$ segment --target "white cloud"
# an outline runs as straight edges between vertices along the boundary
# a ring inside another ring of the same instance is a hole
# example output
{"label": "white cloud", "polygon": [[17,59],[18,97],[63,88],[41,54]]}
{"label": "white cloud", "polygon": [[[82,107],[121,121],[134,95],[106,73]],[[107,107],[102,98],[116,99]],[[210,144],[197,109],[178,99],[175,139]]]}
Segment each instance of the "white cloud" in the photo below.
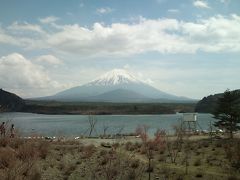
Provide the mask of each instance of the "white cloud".
{"label": "white cloud", "polygon": [[211,52],[240,52],[240,16],[236,15],[224,16],[218,15],[205,19],[201,18],[195,21],[182,21],[175,19],[146,19],[141,17],[139,21],[135,21],[130,23],[114,23],[110,25],[107,25],[96,23],[91,27],[84,27],[77,24],[69,25],[59,25],[57,24],[44,34],[39,32],[39,36],[30,37],[29,33],[22,34],[20,35],[11,33],[11,28],[8,32],[3,29],[0,29],[0,43],[7,43],[20,46],[28,50],[37,49],[50,49],[54,52],[61,53],[77,54],[83,57],[96,56],[126,56],[148,52],[171,53],[194,53],[198,51]]}
{"label": "white cloud", "polygon": [[193,2],[193,5],[198,8],[210,8],[207,2],[202,0],[197,0]]}
{"label": "white cloud", "polygon": [[26,50],[39,49],[44,48],[42,47],[48,48],[46,43],[45,42],[46,38],[47,40],[48,33],[44,31],[42,27],[40,25],[32,24],[25,22],[21,23],[17,22],[14,22],[9,26],[4,29],[0,27],[0,45],[1,43],[18,46],[23,48]]}
{"label": "white cloud", "polygon": [[112,12],[114,10],[112,8],[106,7],[104,8],[100,8],[95,11],[99,14],[108,14]]}
{"label": "white cloud", "polygon": [[43,55],[38,57],[37,56],[36,61],[41,64],[52,65],[60,65],[64,63],[59,59],[56,57],[52,55]]}
{"label": "white cloud", "polygon": [[149,20],[144,20],[143,20],[137,24],[126,24],[116,23],[109,26],[104,26],[99,23],[95,23],[91,29],[81,27],[77,24],[73,25],[64,26],[64,30],[51,36],[48,40],[48,43],[55,48],[73,53],[77,53],[83,55],[110,55],[108,54],[117,55],[127,55],[140,53],[150,51],[158,51],[162,53],[190,52],[188,50],[192,47],[177,36],[168,34],[166,31],[177,30],[179,24],[177,20],[171,19]]}
{"label": "white cloud", "polygon": [[213,52],[230,51],[239,52],[240,50],[240,30],[239,32],[240,26],[240,17],[236,15],[231,15],[231,17],[230,18],[226,18],[222,16],[218,16],[212,17],[206,20],[201,20],[197,23],[186,23],[182,26],[182,30],[183,34],[185,34],[188,39],[188,42],[196,45],[199,50],[202,50],[208,52]]}
{"label": "white cloud", "polygon": [[40,17],[39,21],[44,24],[50,24],[56,22],[58,19],[59,21],[59,18],[54,16],[47,16],[49,17],[41,18]]}
{"label": "white cloud", "polygon": [[44,33],[44,32],[40,26],[38,25],[30,24],[26,22],[23,23],[15,22],[13,24],[8,27],[8,29],[15,31],[30,31],[40,33]]}
{"label": "white cloud", "polygon": [[19,45],[18,41],[16,41],[16,39],[10,35],[6,34],[8,33],[0,27],[0,44],[3,43],[4,44]]}
{"label": "white cloud", "polygon": [[146,84],[153,85],[155,84],[153,80],[149,78],[145,80],[143,80]]}
{"label": "white cloud", "polygon": [[236,15],[231,15],[230,17],[218,16],[212,17],[208,19],[203,19],[196,22],[189,22],[179,21],[175,19],[162,19],[154,20],[142,18],[138,23],[129,24],[119,23],[115,23],[109,26],[105,26],[99,23],[95,23],[92,28],[88,28],[82,27],[77,24],[64,26],[61,31],[50,36],[47,42],[54,48],[65,52],[76,53],[84,56],[89,55],[101,56],[108,55],[123,55],[123,56],[142,53],[152,51],[156,51],[162,53],[194,53],[199,50],[207,52],[215,52],[226,51],[224,52],[240,51],[240,47],[239,43],[240,39],[240,17]]}
{"label": "white cloud", "polygon": [[48,73],[44,71],[42,67],[33,63],[29,60],[24,57],[20,54],[16,53],[13,53],[6,56],[1,57],[0,60],[0,80],[1,88],[3,88],[9,90],[18,94],[25,97],[34,96],[45,94],[50,94],[48,93],[53,92],[57,89],[61,88],[61,85],[57,82],[53,80],[49,77]]}

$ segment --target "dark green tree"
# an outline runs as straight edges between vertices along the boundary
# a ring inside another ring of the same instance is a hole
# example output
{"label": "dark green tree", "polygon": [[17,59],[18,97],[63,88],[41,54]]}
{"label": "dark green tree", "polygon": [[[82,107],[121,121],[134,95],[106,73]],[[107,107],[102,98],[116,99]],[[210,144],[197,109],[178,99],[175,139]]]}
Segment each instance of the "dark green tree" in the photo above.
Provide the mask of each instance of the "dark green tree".
{"label": "dark green tree", "polygon": [[228,132],[230,136],[230,138],[233,138],[233,132],[234,132],[240,129],[240,91],[238,90],[232,91],[226,90],[223,95],[223,96],[218,99],[218,104],[215,110],[214,114],[214,118],[218,120],[216,121],[214,125],[219,128],[222,128],[226,130],[226,132]]}

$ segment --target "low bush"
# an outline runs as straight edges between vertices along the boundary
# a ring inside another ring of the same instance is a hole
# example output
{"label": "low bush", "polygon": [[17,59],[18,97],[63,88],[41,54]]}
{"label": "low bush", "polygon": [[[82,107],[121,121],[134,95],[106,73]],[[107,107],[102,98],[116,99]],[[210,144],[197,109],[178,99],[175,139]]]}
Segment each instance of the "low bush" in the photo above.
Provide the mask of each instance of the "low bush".
{"label": "low bush", "polygon": [[1,148],[0,151],[0,167],[1,169],[10,168],[14,165],[17,159],[16,156],[16,152],[12,149],[8,147],[6,148]]}
{"label": "low bush", "polygon": [[7,138],[0,138],[0,147],[6,147],[9,142],[9,139]]}
{"label": "low bush", "polygon": [[[36,168],[36,164],[37,160],[40,156],[39,155],[41,151],[41,149],[39,145],[39,141],[37,140],[31,141],[33,140],[23,140],[25,139],[16,138],[10,139],[2,138],[1,141],[3,146],[1,147],[0,148],[0,168],[1,172],[0,175],[0,179],[7,179],[11,180],[16,179],[24,179],[37,180],[41,179],[41,174],[38,168]],[[48,146],[44,146],[45,148]]]}
{"label": "low bush", "polygon": [[158,161],[161,162],[166,162],[166,158],[167,160],[166,156],[161,155],[160,157],[159,155]]}
{"label": "low bush", "polygon": [[203,141],[201,145],[203,147],[208,148],[209,146],[209,142],[207,141]]}
{"label": "low bush", "polygon": [[240,178],[235,175],[230,175],[228,178],[228,180],[240,180],[238,179]]}
{"label": "low bush", "polygon": [[82,158],[89,158],[93,155],[96,150],[96,147],[93,145],[86,145],[88,146],[83,146],[82,153]]}
{"label": "low bush", "polygon": [[45,141],[40,141],[38,145],[38,150],[40,158],[45,159],[48,153],[49,153],[49,148],[50,150],[49,145],[49,143]]}
{"label": "low bush", "polygon": [[133,143],[131,142],[127,142],[125,145],[125,149],[128,151],[134,151],[135,149],[135,147]]}
{"label": "low bush", "polygon": [[195,160],[193,164],[195,166],[201,166],[201,159],[199,158]]}
{"label": "low bush", "polygon": [[140,163],[139,160],[132,160],[131,164],[130,162],[130,167],[134,169],[138,168]]}
{"label": "low bush", "polygon": [[204,175],[200,172],[196,174],[195,177],[200,178],[204,177],[202,176]]}
{"label": "low bush", "polygon": [[37,155],[37,149],[35,148],[33,143],[29,141],[30,142],[27,142],[23,144],[19,147],[17,152],[17,156],[20,160],[25,161],[32,159],[36,159],[35,158]]}
{"label": "low bush", "polygon": [[25,143],[26,143],[26,140],[19,138],[14,138],[16,139],[11,139],[7,140],[9,141],[9,146],[13,148],[13,149],[17,149]]}
{"label": "low bush", "polygon": [[216,141],[215,146],[215,147],[220,148],[223,146],[223,142],[219,141]]}

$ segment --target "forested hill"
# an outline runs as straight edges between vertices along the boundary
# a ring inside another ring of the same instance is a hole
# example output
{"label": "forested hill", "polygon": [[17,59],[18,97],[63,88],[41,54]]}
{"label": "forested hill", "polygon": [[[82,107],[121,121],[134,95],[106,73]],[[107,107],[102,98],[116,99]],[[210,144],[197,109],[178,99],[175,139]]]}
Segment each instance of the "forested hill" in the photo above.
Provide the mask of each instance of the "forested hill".
{"label": "forested hill", "polygon": [[[223,95],[223,93],[218,93],[220,94],[216,94],[205,97],[197,103],[196,108],[195,106],[195,111],[201,113],[213,113],[217,105],[218,98],[222,97]],[[233,90],[235,91],[239,91],[240,93],[240,90]]]}
{"label": "forested hill", "polygon": [[12,93],[5,91],[1,89],[0,90],[0,110],[3,111],[20,111],[25,107],[25,103],[23,99],[16,95]]}

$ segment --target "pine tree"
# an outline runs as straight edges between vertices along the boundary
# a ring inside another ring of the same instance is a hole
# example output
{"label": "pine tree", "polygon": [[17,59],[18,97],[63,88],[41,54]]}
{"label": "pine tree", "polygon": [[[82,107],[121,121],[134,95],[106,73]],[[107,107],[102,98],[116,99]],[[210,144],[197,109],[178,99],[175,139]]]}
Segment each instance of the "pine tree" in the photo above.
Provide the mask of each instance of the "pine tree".
{"label": "pine tree", "polygon": [[240,91],[237,90],[233,91],[226,90],[223,95],[223,96],[218,99],[218,105],[215,110],[214,114],[214,118],[218,120],[217,121],[214,125],[219,128],[223,128],[224,129],[229,133],[231,139],[232,137],[233,139],[233,132],[234,132],[240,129]]}

